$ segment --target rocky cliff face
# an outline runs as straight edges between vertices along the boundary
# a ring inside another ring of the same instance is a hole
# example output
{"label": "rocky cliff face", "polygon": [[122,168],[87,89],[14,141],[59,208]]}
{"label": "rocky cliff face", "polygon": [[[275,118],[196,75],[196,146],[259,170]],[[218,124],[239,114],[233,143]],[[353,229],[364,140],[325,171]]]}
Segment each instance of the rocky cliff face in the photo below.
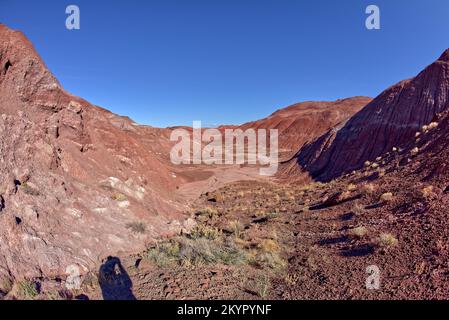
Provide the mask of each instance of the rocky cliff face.
{"label": "rocky cliff face", "polygon": [[447,109],[449,100],[449,49],[436,61],[426,68],[414,78],[399,83],[386,90],[346,122],[334,127],[313,142],[305,146],[300,150],[292,161],[284,166],[283,170],[289,172],[299,166],[316,179],[326,181],[345,173],[362,167],[365,161],[370,161],[395,147],[399,147],[413,140],[417,131],[420,131],[422,126],[429,124],[437,114]]}
{"label": "rocky cliff face", "polygon": [[[180,213],[183,208],[176,200],[174,194],[175,186],[169,160],[169,130],[140,126],[127,118],[118,116],[65,92],[49,71],[28,40],[20,33],[0,24],[0,226],[0,278],[7,276],[33,277],[65,274],[67,266],[76,265],[82,272],[95,266],[103,258],[121,251],[128,252],[140,250],[154,237],[175,232],[182,226],[178,221],[183,219]],[[133,232],[132,223],[145,227],[145,233]]]}

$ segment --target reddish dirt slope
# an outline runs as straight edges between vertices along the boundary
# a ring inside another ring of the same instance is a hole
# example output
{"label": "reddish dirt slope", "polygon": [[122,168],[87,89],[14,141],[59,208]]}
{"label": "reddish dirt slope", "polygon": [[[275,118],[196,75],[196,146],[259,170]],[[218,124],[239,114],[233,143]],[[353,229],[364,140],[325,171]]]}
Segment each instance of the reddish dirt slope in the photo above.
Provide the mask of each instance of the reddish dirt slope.
{"label": "reddish dirt slope", "polygon": [[303,147],[292,162],[284,167],[284,171],[288,171],[299,165],[314,177],[320,180],[329,180],[345,172],[360,168],[368,160],[372,160],[395,147],[399,147],[410,141],[423,125],[430,123],[434,116],[448,107],[449,97],[449,51],[445,51],[439,59],[427,67],[413,79],[400,82],[385,91],[376,98],[347,122],[333,128],[315,141]]}

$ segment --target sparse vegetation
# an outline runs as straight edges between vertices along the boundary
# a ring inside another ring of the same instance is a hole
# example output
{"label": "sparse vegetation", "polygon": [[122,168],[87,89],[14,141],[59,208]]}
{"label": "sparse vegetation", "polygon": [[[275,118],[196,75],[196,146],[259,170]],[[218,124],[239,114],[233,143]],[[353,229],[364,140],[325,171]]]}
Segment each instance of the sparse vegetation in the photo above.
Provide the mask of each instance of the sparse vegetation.
{"label": "sparse vegetation", "polygon": [[195,239],[184,237],[178,237],[148,250],[145,257],[160,267],[165,267],[174,264],[186,267],[191,267],[214,263],[221,263],[231,265],[237,265],[246,263],[248,258],[246,252],[236,246],[234,242],[230,241],[221,241],[221,239],[211,240],[204,238],[199,238]]}
{"label": "sparse vegetation", "polygon": [[354,204],[353,209],[352,207],[352,212],[356,215],[362,215],[366,210],[365,211],[365,206],[362,204],[358,202],[359,203]]}
{"label": "sparse vegetation", "polygon": [[201,225],[197,225],[191,230],[190,235],[193,239],[204,238],[211,240],[214,240],[220,237],[222,233],[221,232],[218,228],[216,228],[205,225],[199,224]]}
{"label": "sparse vegetation", "polygon": [[349,235],[356,238],[361,238],[365,237],[368,233],[368,229],[366,227],[362,226],[354,228],[349,231]]}
{"label": "sparse vegetation", "polygon": [[35,282],[28,280],[24,280],[18,283],[18,293],[21,299],[27,300],[31,300],[35,299],[38,295],[39,293],[36,286]]}
{"label": "sparse vegetation", "polygon": [[427,198],[431,197],[434,193],[434,187],[430,185],[425,187],[424,187],[421,192],[422,192],[422,196],[425,198]]}
{"label": "sparse vegetation", "polygon": [[379,237],[378,241],[378,245],[383,248],[385,248],[394,247],[398,245],[398,241],[396,237],[393,235],[389,233],[382,233]]}
{"label": "sparse vegetation", "polygon": [[218,214],[218,210],[212,207],[207,207],[197,212],[197,215],[201,216],[205,216],[209,218],[213,218],[214,216]]}
{"label": "sparse vegetation", "polygon": [[389,192],[387,193],[383,193],[380,198],[380,201],[383,202],[388,202],[392,201],[394,197],[393,194],[394,193]]}
{"label": "sparse vegetation", "polygon": [[130,229],[132,232],[137,233],[141,233],[141,234],[145,233],[146,229],[146,227],[144,223],[142,222],[131,222],[126,225],[126,228]]}
{"label": "sparse vegetation", "polygon": [[244,225],[239,221],[238,220],[234,220],[229,223],[229,227],[231,231],[234,235],[236,238],[240,238],[244,229]]}
{"label": "sparse vegetation", "polygon": [[369,194],[373,194],[376,189],[375,185],[371,183],[367,183],[363,185],[362,189],[364,193]]}
{"label": "sparse vegetation", "polygon": [[121,202],[127,201],[127,197],[124,194],[120,193],[114,193],[111,197],[112,199],[116,201]]}
{"label": "sparse vegetation", "polygon": [[297,274],[293,274],[289,273],[284,278],[285,283],[289,285],[290,286],[294,286],[298,283],[299,279],[299,276]]}
{"label": "sparse vegetation", "polygon": [[256,291],[257,293],[260,298],[264,299],[268,296],[270,288],[271,288],[271,282],[270,278],[266,275],[262,275],[262,276],[257,277],[255,281],[255,285]]}

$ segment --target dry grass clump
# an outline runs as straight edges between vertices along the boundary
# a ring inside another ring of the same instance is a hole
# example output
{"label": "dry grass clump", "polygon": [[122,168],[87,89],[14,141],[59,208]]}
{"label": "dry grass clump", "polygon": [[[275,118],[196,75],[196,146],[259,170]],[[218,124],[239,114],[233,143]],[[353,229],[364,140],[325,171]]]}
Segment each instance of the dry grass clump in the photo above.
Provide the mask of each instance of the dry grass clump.
{"label": "dry grass clump", "polygon": [[365,211],[365,207],[364,205],[360,203],[356,203],[356,205],[355,203],[352,209],[352,212],[356,215],[360,215],[364,214],[366,210]]}
{"label": "dry grass clump", "polygon": [[28,280],[24,280],[18,283],[18,294],[21,299],[27,300],[31,300],[35,299],[38,295],[39,293],[35,282]]}
{"label": "dry grass clump", "polygon": [[181,266],[189,268],[204,265],[216,263],[222,263],[228,265],[238,265],[248,263],[248,256],[245,251],[237,247],[233,241],[229,241],[211,240],[203,237],[194,239],[185,237],[179,237],[167,242],[161,244],[148,250],[145,257],[161,268],[170,266],[175,264]]}
{"label": "dry grass clump", "polygon": [[398,241],[396,237],[393,235],[389,233],[382,233],[379,237],[378,241],[378,245],[382,248],[387,248],[394,247],[398,245]]}
{"label": "dry grass clump", "polygon": [[424,198],[428,198],[432,196],[434,193],[434,187],[430,185],[425,187],[421,190],[422,195]]}
{"label": "dry grass clump", "polygon": [[122,202],[127,201],[127,197],[124,194],[120,193],[115,193],[111,196],[112,200],[114,200],[120,202]]}
{"label": "dry grass clump", "polygon": [[357,190],[357,185],[356,185],[352,183],[351,183],[347,186],[347,190],[349,191],[353,191]]}
{"label": "dry grass clump", "polygon": [[282,270],[287,266],[287,262],[280,256],[280,247],[276,240],[270,239],[264,239],[259,242],[257,246],[257,250],[252,252],[251,263],[257,267],[264,269],[268,268],[276,272]]}
{"label": "dry grass clump", "polygon": [[362,186],[362,191],[366,194],[371,194],[375,192],[376,188],[377,187],[373,184],[371,183],[367,183]]}
{"label": "dry grass clump", "polygon": [[211,240],[214,240],[218,238],[222,235],[222,233],[218,228],[210,227],[206,225],[197,225],[190,231],[190,235],[193,239],[204,238]]}
{"label": "dry grass clump", "polygon": [[144,223],[142,222],[131,222],[126,225],[126,228],[130,229],[131,231],[135,233],[139,233],[141,234],[145,233],[146,229],[146,227]]}
{"label": "dry grass clump", "polygon": [[380,201],[384,202],[388,202],[392,201],[394,197],[393,194],[394,193],[388,192],[387,193],[383,193],[380,198]]}
{"label": "dry grass clump", "polygon": [[210,218],[212,218],[218,214],[218,210],[212,207],[207,207],[197,212],[197,215],[202,216],[206,216]]}
{"label": "dry grass clump", "polygon": [[270,288],[271,288],[271,282],[270,278],[266,275],[259,276],[261,277],[256,278],[255,285],[256,291],[259,297],[264,299],[268,296]]}
{"label": "dry grass clump", "polygon": [[364,237],[368,234],[368,230],[366,227],[362,226],[358,227],[357,227],[350,230],[349,233],[350,236],[355,238],[359,238],[359,239]]}
{"label": "dry grass clump", "polygon": [[234,235],[237,238],[241,238],[243,230],[244,230],[244,225],[238,220],[234,220],[230,222],[229,223],[229,227],[231,231]]}

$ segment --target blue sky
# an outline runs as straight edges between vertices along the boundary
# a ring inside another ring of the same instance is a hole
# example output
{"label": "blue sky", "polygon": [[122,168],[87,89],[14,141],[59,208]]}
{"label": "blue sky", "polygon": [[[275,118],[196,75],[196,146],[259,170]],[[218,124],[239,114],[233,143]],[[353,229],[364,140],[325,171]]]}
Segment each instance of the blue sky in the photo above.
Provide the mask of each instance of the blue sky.
{"label": "blue sky", "polygon": [[[449,0],[404,0],[384,1],[344,0],[340,1],[326,0],[301,1],[297,0],[159,0],[98,0],[94,1],[76,0],[70,1],[0,0],[0,21],[12,28],[21,30],[30,38],[50,69],[68,91],[116,113],[129,116],[138,122],[158,126],[191,125],[193,120],[201,120],[205,124],[236,124],[264,117],[278,109],[304,100],[331,100],[357,95],[375,96],[387,87],[403,79],[413,76],[439,56],[449,45]],[[70,4],[79,5],[81,12],[81,30],[69,31],[65,28],[65,7]],[[381,30],[368,31],[365,27],[365,8],[370,4],[377,4],[381,10]]]}

